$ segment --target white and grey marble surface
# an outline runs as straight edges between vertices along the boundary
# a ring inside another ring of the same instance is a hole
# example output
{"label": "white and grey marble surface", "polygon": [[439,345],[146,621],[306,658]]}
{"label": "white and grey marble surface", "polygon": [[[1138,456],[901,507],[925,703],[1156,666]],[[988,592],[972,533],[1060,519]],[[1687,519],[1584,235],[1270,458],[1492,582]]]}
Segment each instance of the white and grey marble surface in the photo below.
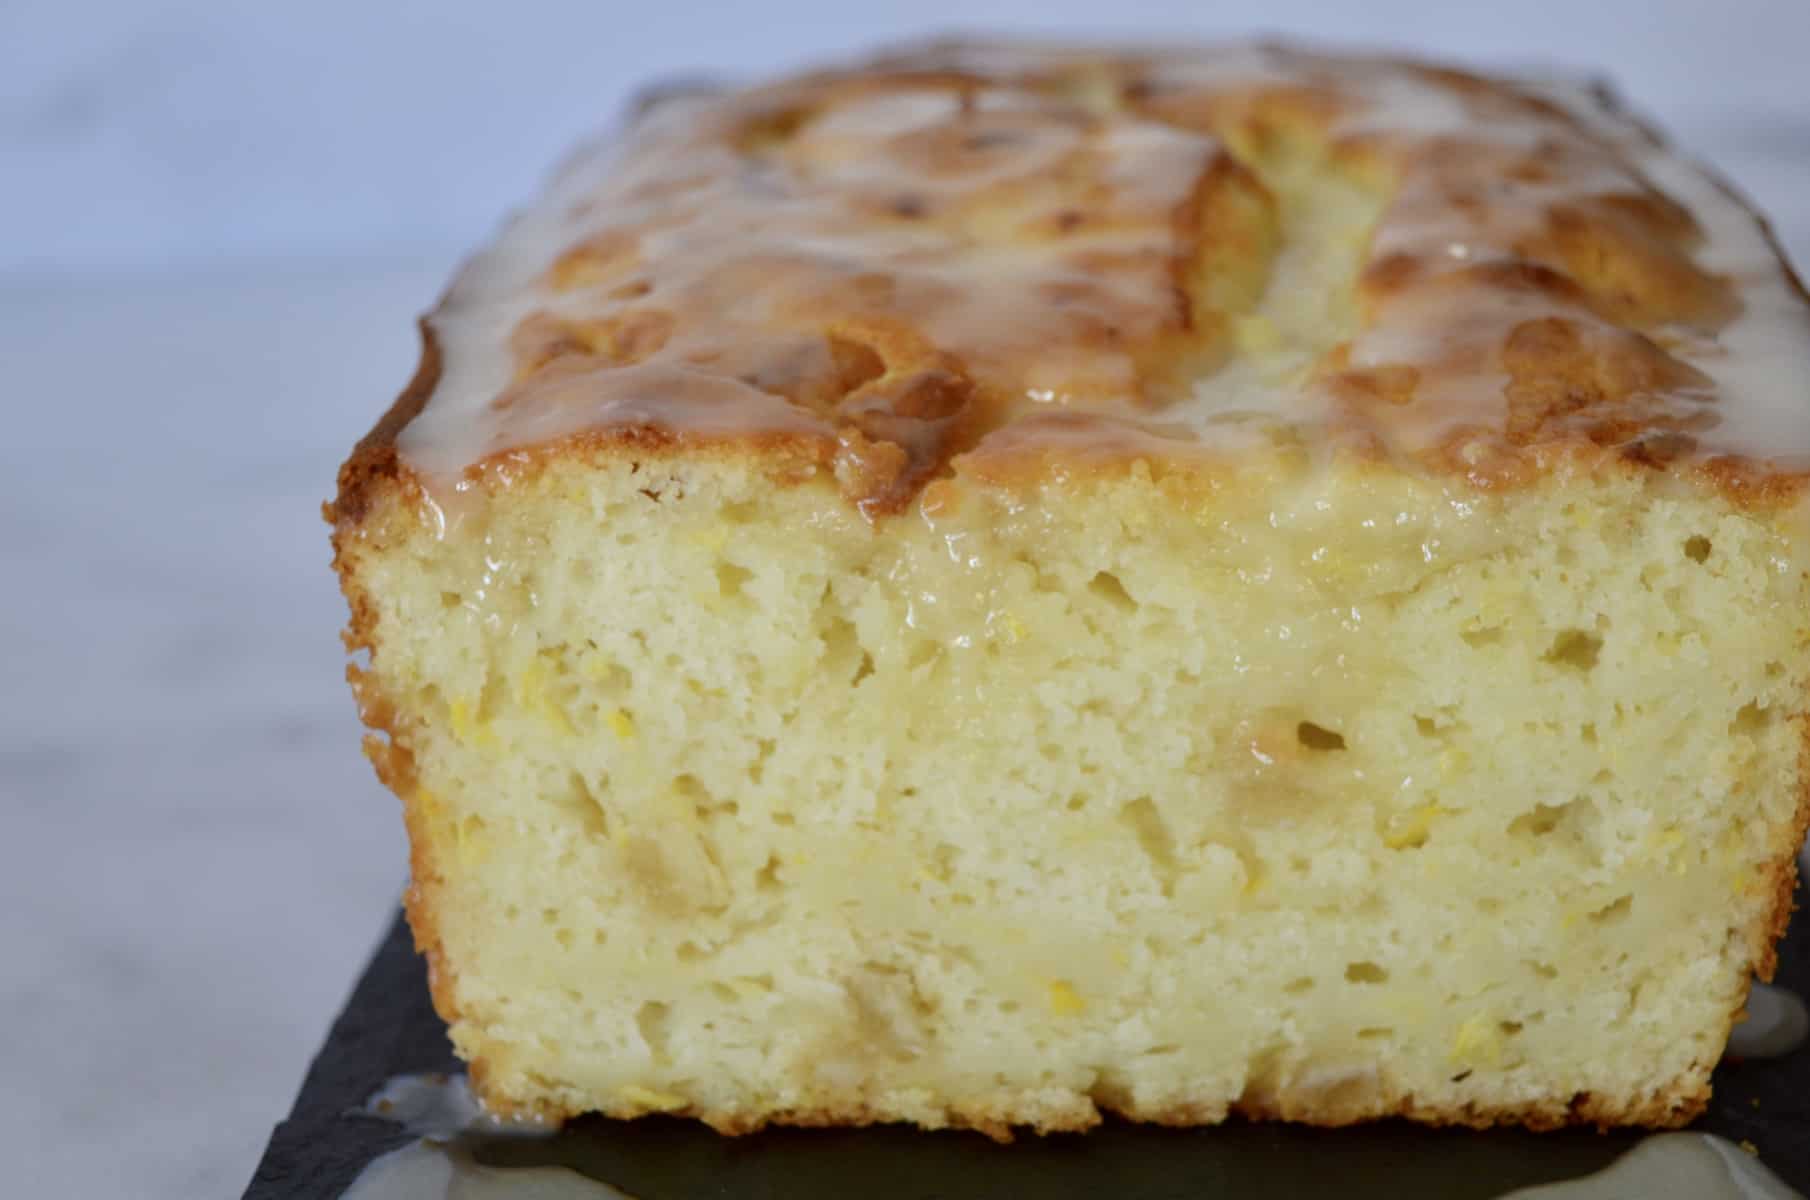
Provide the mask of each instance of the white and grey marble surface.
{"label": "white and grey marble surface", "polygon": [[[307,91],[276,126],[302,143],[273,166],[245,144],[256,180],[184,179],[180,144],[136,163],[130,143],[157,114],[121,115],[146,95],[175,104],[123,56],[124,94],[93,91],[114,61],[97,51],[71,81],[46,68],[21,83],[19,34],[42,35],[42,17],[9,7],[0,9],[0,764],[0,1195],[175,1198],[236,1195],[397,896],[405,862],[398,813],[362,761],[336,633],[343,619],[318,512],[339,457],[409,374],[414,353],[411,317],[433,299],[455,259],[452,250],[532,182],[509,122],[539,105],[570,126],[587,86],[600,113],[626,80],[695,62],[734,66],[773,49],[785,31],[763,27],[732,53],[734,21],[687,40],[672,28],[644,64],[611,49],[609,83],[578,79],[572,36],[540,29],[562,72],[555,88],[536,82],[515,26],[501,33],[501,76],[524,92],[500,127],[474,126],[475,149],[440,146],[413,161],[427,181],[392,176],[405,215],[428,189],[470,187],[464,199],[439,205],[414,261],[377,257],[376,246],[406,244],[374,194],[354,213],[339,192],[379,160],[354,146],[350,177],[311,160],[334,127],[366,112],[381,132],[395,117],[365,75],[381,55],[362,41],[341,71],[352,98]],[[1628,61],[1629,91],[1770,210],[1797,261],[1810,264],[1810,77],[1773,54],[1745,78],[1733,47],[1766,42],[1765,30],[1718,31],[1694,14],[1657,36],[1644,24],[1593,56]],[[242,82],[268,54],[276,78],[301,70],[274,37],[251,37],[244,8],[218,24]],[[1435,44],[1462,51],[1500,29],[1502,56],[1533,57],[1531,36],[1493,17],[1458,26],[1429,3]],[[1724,25],[1783,13],[1769,29],[1801,59],[1803,4],[1719,7]],[[1315,25],[1302,13],[1335,6],[1279,3],[1270,22],[1356,37],[1353,19]],[[472,54],[470,15],[426,37],[427,53]],[[1661,52],[1710,64],[1674,89],[1662,89]],[[839,5],[816,42],[865,37]],[[400,56],[398,17],[386,16],[373,36]],[[98,42],[71,17],[59,37],[79,49]],[[1130,5],[1121,24],[1162,8],[1173,27],[1180,5]],[[147,5],[197,24],[204,5]],[[878,33],[902,29],[905,10],[883,7]],[[314,54],[331,59],[330,35],[314,29]],[[529,148],[537,165],[553,152],[538,133]],[[589,37],[607,33],[594,14],[579,21]],[[471,117],[470,98],[447,102],[462,120]],[[1412,4],[1356,6],[1396,14]]]}
{"label": "white and grey marble surface", "polygon": [[522,196],[548,164],[615,111],[628,93],[658,77],[770,71],[892,40],[954,29],[1012,29],[1170,41],[1275,32],[1495,63],[1537,63],[1576,73],[1606,74],[1687,143],[1753,146],[1806,161],[1804,122],[1810,118],[1803,49],[1810,44],[1810,4],[1802,0],[1231,0],[762,0],[761,4],[629,3],[624,0],[384,0],[312,0],[306,5],[194,0],[15,0],[0,9],[0,271],[207,263],[280,252],[344,254],[467,245]]}
{"label": "white and grey marble surface", "polygon": [[0,1164],[0,1196],[189,1198],[236,1195],[396,899],[405,867],[398,814],[361,758],[336,632],[343,620],[318,509],[349,440],[411,369],[411,314],[435,295],[446,266],[272,267],[181,279],[162,277],[0,288],[0,363],[5,363],[6,429],[0,447],[0,804]]}

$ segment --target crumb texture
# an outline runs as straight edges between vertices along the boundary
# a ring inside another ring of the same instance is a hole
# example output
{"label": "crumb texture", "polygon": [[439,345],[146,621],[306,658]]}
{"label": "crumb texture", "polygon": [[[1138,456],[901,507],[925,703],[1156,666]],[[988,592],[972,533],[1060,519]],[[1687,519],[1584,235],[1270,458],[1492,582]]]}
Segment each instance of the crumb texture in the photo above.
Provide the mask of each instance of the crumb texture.
{"label": "crumb texture", "polygon": [[1682,1121],[1697,1109],[1752,970],[1766,967],[1804,811],[1810,593],[1801,547],[1723,499],[1668,494],[1643,473],[1483,497],[1383,470],[1334,475],[1259,461],[1214,497],[1172,495],[1145,478],[1023,499],[975,492],[934,519],[867,523],[824,482],[776,491],[756,469],[679,459],[550,466],[443,538],[399,504],[393,530],[346,541],[353,592],[378,637],[360,693],[391,741],[375,750],[405,802],[416,859],[410,910],[455,1040],[492,1104],[538,1112],[687,1113],[734,1131],[776,1120],[1084,1129],[1103,1109],[1163,1122],[1212,1122],[1231,1112],[1338,1123],[1395,1113],[1444,1122]]}

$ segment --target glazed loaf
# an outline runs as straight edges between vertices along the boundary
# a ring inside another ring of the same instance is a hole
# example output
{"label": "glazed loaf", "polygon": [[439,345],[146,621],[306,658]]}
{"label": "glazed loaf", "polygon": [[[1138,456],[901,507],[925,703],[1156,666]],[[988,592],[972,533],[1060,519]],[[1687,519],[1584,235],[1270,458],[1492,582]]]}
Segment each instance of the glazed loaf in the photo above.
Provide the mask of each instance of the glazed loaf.
{"label": "glazed loaf", "polygon": [[1810,306],[1754,214],[1593,89],[1271,46],[1139,50],[943,42],[757,87],[667,96],[563,168],[547,194],[468,264],[428,318],[418,378],[346,462],[329,509],[370,756],[402,801],[413,853],[408,914],[455,1044],[493,1109],[533,1115],[683,1113],[735,1133],[779,1121],[1081,1130],[1108,1113],[1178,1124],[1241,1114],[1335,1124],[1395,1114],[1437,1123],[1682,1123],[1697,1112],[1752,975],[1770,972],[1810,801]]}

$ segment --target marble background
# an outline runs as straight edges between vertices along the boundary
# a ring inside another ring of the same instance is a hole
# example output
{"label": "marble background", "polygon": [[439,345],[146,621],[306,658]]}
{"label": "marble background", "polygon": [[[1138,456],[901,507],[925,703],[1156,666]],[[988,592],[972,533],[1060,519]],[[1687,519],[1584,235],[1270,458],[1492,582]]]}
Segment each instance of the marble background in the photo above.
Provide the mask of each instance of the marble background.
{"label": "marble background", "polygon": [[[770,2],[738,8],[527,2],[504,6],[323,0],[304,6],[144,3],[0,4],[0,738],[0,1153],[7,1195],[77,1197],[235,1196],[398,893],[404,864],[398,817],[361,758],[336,635],[343,617],[317,512],[341,454],[406,378],[414,355],[411,316],[430,302],[454,264],[578,134],[605,118],[635,81],[689,71],[745,71],[929,27],[1106,28],[1098,5]],[[1493,7],[1392,0],[1207,5],[1116,0],[1110,28],[1215,33],[1263,28],[1398,43],[1477,58],[1598,68],[1769,209],[1798,262],[1810,264],[1810,4],[1522,0]]]}

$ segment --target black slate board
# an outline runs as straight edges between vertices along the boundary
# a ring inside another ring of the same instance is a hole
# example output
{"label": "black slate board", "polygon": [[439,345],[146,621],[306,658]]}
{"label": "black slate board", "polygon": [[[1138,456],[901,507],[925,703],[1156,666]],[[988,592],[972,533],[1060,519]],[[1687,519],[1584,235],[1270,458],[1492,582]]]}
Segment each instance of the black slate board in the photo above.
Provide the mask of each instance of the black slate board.
{"label": "black slate board", "polygon": [[[549,1139],[488,1141],[477,1144],[475,1158],[496,1165],[567,1165],[643,1200],[840,1200],[858,1191],[864,1200],[956,1200],[1033,1195],[1042,1200],[1204,1200],[1221,1195],[1246,1200],[1285,1200],[1325,1192],[1349,1198],[1488,1200],[1516,1187],[1582,1175],[1605,1165],[1639,1139],[1637,1134],[1439,1131],[1396,1122],[1332,1131],[1239,1122],[1202,1130],[1166,1130],[1113,1121],[1087,1135],[1025,1136],[1005,1147],[972,1133],[926,1133],[895,1127],[861,1130],[779,1130],[740,1139],[721,1138],[695,1123],[661,1117],[623,1123],[588,1117]],[[401,1128],[355,1111],[395,1074],[458,1070],[403,922],[397,917],[312,1065],[290,1116],[276,1128],[244,1200],[335,1200],[371,1159],[412,1140]],[[1764,1162],[1795,1187],[1810,1193],[1810,1049],[1772,1061],[1724,1062],[1715,1076],[1715,1101],[1698,1127],[1758,1146]],[[1781,948],[1778,983],[1810,995],[1810,921],[1801,921]]]}

